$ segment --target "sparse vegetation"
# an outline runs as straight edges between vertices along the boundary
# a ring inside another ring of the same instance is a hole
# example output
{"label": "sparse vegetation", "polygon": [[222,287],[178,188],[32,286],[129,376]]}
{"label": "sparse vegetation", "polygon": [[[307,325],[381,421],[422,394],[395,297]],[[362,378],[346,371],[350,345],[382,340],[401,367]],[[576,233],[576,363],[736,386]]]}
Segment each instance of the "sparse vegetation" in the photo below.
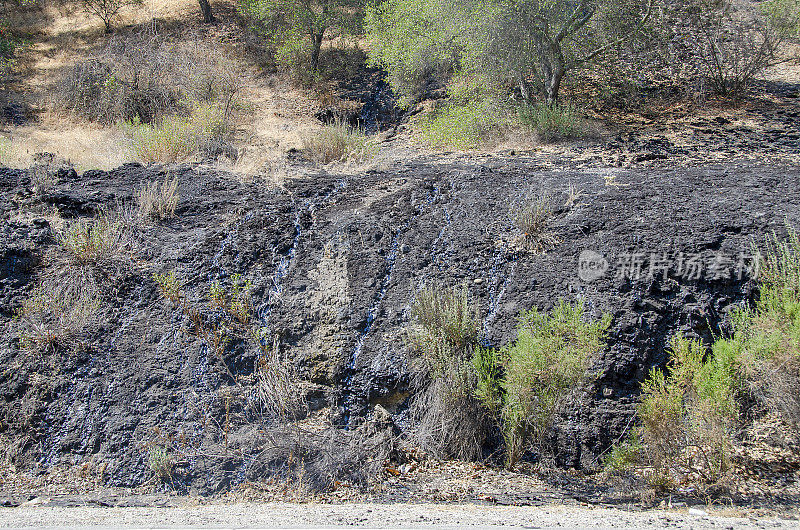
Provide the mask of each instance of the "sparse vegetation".
{"label": "sparse vegetation", "polygon": [[686,480],[714,484],[724,478],[732,468],[737,443],[746,423],[768,414],[777,414],[789,425],[797,425],[799,405],[796,390],[800,384],[800,331],[800,243],[796,232],[790,228],[788,240],[780,241],[773,235],[767,242],[767,251],[761,263],[760,292],[754,308],[739,310],[732,315],[734,331],[731,336],[717,339],[709,349],[699,342],[677,335],[670,345],[670,360],[666,370],[653,369],[642,387],[644,396],[637,414],[641,422],[631,435],[635,443],[625,442],[620,450],[637,455],[636,463],[650,469],[650,482],[667,487]]}
{"label": "sparse vegetation", "polygon": [[289,361],[281,357],[279,340],[274,340],[270,346],[262,337],[263,346],[258,362],[256,377],[256,383],[253,389],[254,398],[259,413],[265,417],[277,422],[297,420],[306,416],[308,412],[308,407],[303,390],[299,384],[300,380]]}
{"label": "sparse vegetation", "polygon": [[[158,126],[166,119],[163,129],[188,129],[194,133],[213,128],[214,122],[227,121],[236,105],[236,96],[242,85],[241,77],[233,61],[224,55],[217,47],[191,40],[175,43],[169,41],[159,33],[156,26],[152,25],[134,34],[114,36],[103,50],[95,56],[74,65],[54,87],[56,105],[84,118],[104,124],[115,124],[121,122]],[[195,127],[194,121],[206,122]],[[192,135],[177,135],[182,138]]]}
{"label": "sparse vegetation", "polygon": [[51,153],[37,153],[34,157],[34,164],[28,169],[28,173],[31,183],[31,188],[35,196],[40,199],[44,198],[59,181],[59,172],[69,164],[65,161],[61,160]]}
{"label": "sparse vegetation", "polygon": [[343,121],[339,120],[327,125],[323,129],[304,139],[303,144],[303,151],[309,159],[321,164],[351,160],[362,162],[367,160],[374,155],[376,147],[361,128],[351,126]]}
{"label": "sparse vegetation", "polygon": [[236,156],[228,141],[230,133],[228,118],[221,109],[210,105],[194,108],[188,117],[174,116],[166,116],[155,124],[145,124],[137,122],[126,123],[123,128],[130,142],[131,150],[136,159],[146,163],[161,162],[175,162],[183,160],[197,153],[204,157],[215,158],[224,153],[235,160]]}
{"label": "sparse vegetation", "polygon": [[136,196],[138,207],[138,213],[140,218],[157,220],[161,221],[169,219],[175,216],[175,211],[180,198],[178,191],[178,177],[167,178],[161,182],[153,181],[140,188]]}
{"label": "sparse vegetation", "polygon": [[86,265],[103,266],[114,262],[126,255],[132,242],[123,220],[111,212],[100,212],[94,219],[79,219],[68,223],[64,229],[56,236],[58,241],[75,263]]}
{"label": "sparse vegetation", "polygon": [[155,479],[163,483],[170,481],[172,477],[172,472],[174,465],[174,461],[167,448],[161,445],[154,445],[149,449],[148,456],[148,465]]}
{"label": "sparse vegetation", "polygon": [[113,21],[118,17],[121,10],[127,7],[141,5],[144,0],[81,0],[84,9],[87,14],[98,18],[104,23],[104,29],[106,33],[111,33],[113,26]]}
{"label": "sparse vegetation", "polygon": [[100,299],[100,291],[91,277],[75,272],[62,278],[49,278],[42,281],[35,287],[17,311],[17,317],[21,325],[20,345],[23,349],[34,352],[50,353],[60,348],[69,349],[79,349],[84,347],[89,337],[98,330],[104,319],[104,309]]}
{"label": "sparse vegetation", "polygon": [[527,198],[511,208],[510,217],[516,228],[521,232],[520,243],[534,252],[541,252],[556,244],[557,240],[549,231],[548,227],[553,215],[553,204],[548,195],[542,194],[535,198]]}

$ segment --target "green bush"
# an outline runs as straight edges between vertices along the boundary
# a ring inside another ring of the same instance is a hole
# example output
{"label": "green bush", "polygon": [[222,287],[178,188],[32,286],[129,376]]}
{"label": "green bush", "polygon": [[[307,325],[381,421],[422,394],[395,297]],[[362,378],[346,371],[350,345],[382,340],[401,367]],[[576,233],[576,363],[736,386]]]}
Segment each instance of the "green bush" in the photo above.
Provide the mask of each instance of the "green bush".
{"label": "green bush", "polygon": [[643,396],[637,412],[640,422],[633,434],[642,442],[638,449],[639,461],[654,469],[650,479],[661,485],[688,478],[713,483],[721,479],[730,469],[738,434],[746,422],[766,413],[776,413],[787,423],[796,427],[800,418],[800,288],[800,242],[795,231],[790,228],[788,240],[780,241],[774,234],[766,240],[766,253],[760,261],[760,290],[754,308],[735,311],[731,316],[734,330],[730,336],[718,338],[708,350],[698,341],[676,336],[670,344],[670,358],[667,370],[653,369],[642,386]]}
{"label": "green bush", "polygon": [[668,371],[653,369],[642,387],[643,398],[637,411],[640,419],[643,454],[652,465],[659,483],[672,479],[675,473],[686,475],[694,473],[711,482],[717,481],[730,467],[732,440],[738,417],[738,410],[735,401],[739,381],[736,368],[730,356],[722,354],[722,349],[714,348],[719,355],[706,358],[706,350],[700,342],[677,335],[671,343]]}
{"label": "green bush", "polygon": [[518,336],[515,342],[501,350],[500,355],[505,371],[499,385],[503,392],[502,429],[506,444],[508,466],[515,464],[529,445],[539,443],[550,425],[557,409],[565,397],[586,375],[591,361],[603,351],[606,330],[611,322],[607,315],[597,322],[585,322],[582,302],[572,305],[561,300],[549,315],[534,309],[522,315],[517,329]]}
{"label": "green bush", "polygon": [[488,101],[472,101],[461,104],[451,103],[424,115],[414,121],[414,126],[423,142],[433,148],[448,148],[465,150],[479,148],[488,142],[499,126],[501,120]]}
{"label": "green bush", "polygon": [[541,103],[525,104],[518,108],[518,117],[521,123],[535,134],[541,141],[550,141],[584,136],[585,131],[583,122],[576,108],[570,103],[557,103],[553,104]]}

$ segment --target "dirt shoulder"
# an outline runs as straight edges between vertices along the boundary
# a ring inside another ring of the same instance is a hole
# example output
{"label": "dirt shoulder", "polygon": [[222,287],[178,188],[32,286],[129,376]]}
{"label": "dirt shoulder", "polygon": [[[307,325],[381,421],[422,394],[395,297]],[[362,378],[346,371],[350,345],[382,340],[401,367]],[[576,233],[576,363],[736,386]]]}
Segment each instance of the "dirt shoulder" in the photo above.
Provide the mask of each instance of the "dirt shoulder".
{"label": "dirt shoulder", "polygon": [[647,528],[661,528],[669,526],[690,526],[697,529],[710,528],[798,528],[798,521],[773,518],[756,519],[713,514],[698,509],[664,510],[632,512],[615,509],[572,506],[531,507],[491,506],[472,504],[347,504],[339,505],[270,503],[194,506],[105,508],[101,507],[56,507],[26,506],[0,511],[0,528],[47,527],[240,527],[327,527],[350,526],[373,527],[463,527],[467,526],[490,527],[508,526],[548,528],[626,527]]}

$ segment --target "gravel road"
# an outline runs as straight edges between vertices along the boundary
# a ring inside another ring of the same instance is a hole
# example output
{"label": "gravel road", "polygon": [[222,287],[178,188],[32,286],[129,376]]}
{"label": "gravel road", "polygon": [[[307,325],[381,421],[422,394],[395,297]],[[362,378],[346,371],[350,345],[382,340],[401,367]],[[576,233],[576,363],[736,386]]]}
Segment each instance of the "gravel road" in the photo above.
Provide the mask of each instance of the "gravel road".
{"label": "gravel road", "polygon": [[204,505],[160,508],[146,507],[127,508],[22,506],[17,508],[0,509],[0,528],[65,528],[82,527],[127,528],[237,528],[269,527],[280,528],[315,527],[423,527],[454,528],[466,527],[587,528],[644,528],[689,527],[696,529],[759,528],[800,528],[798,521],[772,518],[754,519],[713,516],[694,510],[630,512],[615,509],[567,506],[533,507],[488,506],[469,504],[452,505],[432,504],[342,504],[338,505],[269,503],[261,504]]}

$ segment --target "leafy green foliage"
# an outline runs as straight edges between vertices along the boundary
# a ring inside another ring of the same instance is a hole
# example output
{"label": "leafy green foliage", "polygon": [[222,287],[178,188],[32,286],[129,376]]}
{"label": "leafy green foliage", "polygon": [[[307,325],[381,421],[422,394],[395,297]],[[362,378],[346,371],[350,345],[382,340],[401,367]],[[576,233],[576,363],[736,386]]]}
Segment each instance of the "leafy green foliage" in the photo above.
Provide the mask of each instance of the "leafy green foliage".
{"label": "leafy green foliage", "polygon": [[670,345],[671,355],[667,373],[654,368],[642,386],[643,398],[638,410],[641,426],[641,438],[645,455],[660,477],[669,479],[671,471],[686,474],[696,473],[708,481],[716,481],[729,469],[733,431],[739,416],[735,397],[740,380],[729,355],[712,356],[704,360],[706,352],[701,342],[677,335]]}
{"label": "leafy green foliage", "polygon": [[421,80],[436,73],[445,83],[454,71],[484,78],[495,91],[507,84],[518,86],[522,99],[531,101],[538,91],[550,104],[556,100],[564,76],[568,71],[589,64],[614,50],[615,46],[636,36],[639,29],[649,17],[651,4],[629,1],[604,2],[551,0],[518,2],[511,0],[387,0],[367,11],[365,26],[370,46],[371,60],[387,69],[394,89],[409,100],[419,93]]}
{"label": "leafy green foliage", "polygon": [[518,116],[521,123],[532,131],[542,140],[549,141],[582,136],[584,132],[582,120],[574,105],[570,103],[559,103],[551,105],[540,103],[531,104],[525,103],[518,108]]}
{"label": "leafy green foliage", "polygon": [[774,235],[767,238],[766,253],[761,261],[760,292],[754,308],[736,311],[732,315],[734,330],[732,336],[716,339],[709,351],[698,341],[676,335],[670,346],[670,359],[667,370],[653,369],[642,386],[643,398],[638,410],[640,425],[634,433],[640,441],[639,460],[653,467],[652,481],[662,485],[692,476],[706,482],[717,482],[730,468],[734,445],[745,419],[775,411],[789,424],[797,425],[800,414],[800,400],[797,393],[800,382],[800,242],[795,231],[789,227],[789,237],[782,242]]}
{"label": "leafy green foliage", "polygon": [[435,148],[474,149],[481,146],[489,139],[499,123],[499,116],[492,111],[488,101],[473,101],[461,104],[453,103],[447,105],[415,120],[414,125],[423,141],[428,145]]}
{"label": "leafy green foliage", "polygon": [[358,34],[361,30],[361,17],[365,0],[238,0],[238,10],[250,23],[251,28],[266,40],[269,47],[275,50],[275,57],[279,65],[313,76],[317,72],[323,39],[330,34],[341,36]]}
{"label": "leafy green foliage", "polygon": [[590,363],[604,348],[605,333],[611,319],[607,316],[596,322],[584,322],[584,309],[582,303],[571,305],[561,300],[549,315],[533,309],[521,316],[516,341],[502,350],[500,354],[505,370],[501,385],[505,395],[502,413],[502,429],[506,444],[508,465],[512,465],[518,461],[528,444],[539,442],[550,425],[554,414],[561,401],[585,376]]}

